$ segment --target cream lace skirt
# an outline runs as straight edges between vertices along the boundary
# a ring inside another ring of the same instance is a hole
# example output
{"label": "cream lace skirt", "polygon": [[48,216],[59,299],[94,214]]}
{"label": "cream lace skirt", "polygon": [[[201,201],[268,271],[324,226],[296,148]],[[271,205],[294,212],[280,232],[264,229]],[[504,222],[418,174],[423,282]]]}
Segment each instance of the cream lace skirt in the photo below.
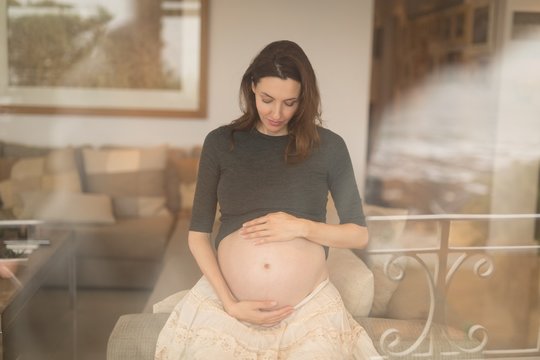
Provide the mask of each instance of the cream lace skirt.
{"label": "cream lace skirt", "polygon": [[214,359],[326,359],[376,359],[380,358],[366,332],[352,317],[347,311],[336,288],[328,281],[323,283],[296,307],[292,315],[274,327],[262,327],[241,322],[232,317],[225,312],[220,301],[206,278],[202,277],[186,296],[178,303],[160,333],[157,343],[155,360],[199,359],[203,360]]}

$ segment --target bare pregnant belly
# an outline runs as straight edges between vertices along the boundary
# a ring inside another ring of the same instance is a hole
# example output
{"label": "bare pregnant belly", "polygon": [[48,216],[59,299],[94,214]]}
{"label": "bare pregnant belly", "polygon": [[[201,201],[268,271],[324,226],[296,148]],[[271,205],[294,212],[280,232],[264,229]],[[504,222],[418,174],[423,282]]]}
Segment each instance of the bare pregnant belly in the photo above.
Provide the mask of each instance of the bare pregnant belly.
{"label": "bare pregnant belly", "polygon": [[274,242],[255,246],[250,240],[243,239],[237,231],[222,239],[218,248],[218,259],[221,270],[229,287],[238,300],[269,300],[278,301],[276,307],[287,305],[296,305],[313,290],[317,285],[328,277],[324,250],[322,246],[301,238],[284,242]]}

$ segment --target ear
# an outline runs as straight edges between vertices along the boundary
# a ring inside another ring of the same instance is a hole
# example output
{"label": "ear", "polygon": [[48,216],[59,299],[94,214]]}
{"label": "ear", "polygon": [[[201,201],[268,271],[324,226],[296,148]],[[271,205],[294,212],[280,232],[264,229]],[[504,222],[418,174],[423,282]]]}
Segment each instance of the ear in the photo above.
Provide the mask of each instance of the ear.
{"label": "ear", "polygon": [[255,94],[255,92],[256,86],[254,82],[252,82],[251,85],[252,92]]}

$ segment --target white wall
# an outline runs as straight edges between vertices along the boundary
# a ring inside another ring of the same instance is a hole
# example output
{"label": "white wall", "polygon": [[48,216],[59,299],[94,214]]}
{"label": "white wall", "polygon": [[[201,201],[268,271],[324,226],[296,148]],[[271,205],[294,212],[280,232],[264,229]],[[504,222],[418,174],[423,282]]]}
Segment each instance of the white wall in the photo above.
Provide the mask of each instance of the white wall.
{"label": "white wall", "polygon": [[[491,213],[522,214],[533,214],[537,212],[538,200],[540,164],[540,123],[537,118],[540,111],[540,70],[537,63],[540,58],[540,32],[529,33],[530,38],[535,41],[516,40],[512,38],[514,12],[527,12],[536,13],[540,12],[540,2],[536,0],[513,0],[501,2],[499,8],[501,12],[498,27],[500,31],[498,44],[500,53],[497,66],[498,101],[495,149],[496,155],[493,168],[490,208]],[[534,219],[520,221],[504,222],[490,222],[490,245],[507,245],[511,243],[522,245],[534,245],[536,223]]]}
{"label": "white wall", "polygon": [[0,139],[30,144],[55,146],[89,144],[95,145],[108,144],[148,146],[162,144],[181,146],[201,144],[207,132],[218,126],[229,122],[239,115],[238,100],[238,89],[241,76],[254,55],[268,43],[280,39],[288,39],[298,42],[305,50],[313,65],[318,76],[323,105],[323,117],[326,126],[344,137],[352,157],[359,186],[363,188],[365,169],[368,99],[373,1],[341,0],[336,2],[316,0],[209,0],[208,116],[204,119],[165,119],[109,117],[12,115],[0,114]]}

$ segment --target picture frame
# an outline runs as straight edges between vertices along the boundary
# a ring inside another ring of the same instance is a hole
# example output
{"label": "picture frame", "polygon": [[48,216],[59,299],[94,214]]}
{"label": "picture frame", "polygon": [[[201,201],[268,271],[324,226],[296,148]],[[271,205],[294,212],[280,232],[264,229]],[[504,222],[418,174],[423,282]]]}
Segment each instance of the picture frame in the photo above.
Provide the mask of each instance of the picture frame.
{"label": "picture frame", "polygon": [[466,14],[464,9],[460,9],[461,11],[456,12],[453,16],[453,40],[461,45],[463,45],[464,42],[466,29],[465,30],[466,24]]}
{"label": "picture frame", "polygon": [[23,1],[8,0],[0,5],[0,53],[0,113],[59,114],[176,118],[202,118],[206,116],[207,68],[208,0],[114,0]]}
{"label": "picture frame", "polygon": [[471,40],[473,45],[480,45],[487,44],[490,36],[489,32],[490,16],[490,9],[489,5],[485,5],[477,7],[473,10],[473,17],[472,36]]}
{"label": "picture frame", "polygon": [[530,41],[540,41],[540,8],[535,11],[522,11],[518,10],[512,12],[512,26],[510,34],[511,41],[521,40]]}
{"label": "picture frame", "polygon": [[469,24],[466,36],[467,38],[467,50],[468,56],[480,56],[483,54],[491,52],[494,46],[495,15],[494,2],[487,0],[478,0],[473,3],[475,5],[468,8],[467,23]]}

